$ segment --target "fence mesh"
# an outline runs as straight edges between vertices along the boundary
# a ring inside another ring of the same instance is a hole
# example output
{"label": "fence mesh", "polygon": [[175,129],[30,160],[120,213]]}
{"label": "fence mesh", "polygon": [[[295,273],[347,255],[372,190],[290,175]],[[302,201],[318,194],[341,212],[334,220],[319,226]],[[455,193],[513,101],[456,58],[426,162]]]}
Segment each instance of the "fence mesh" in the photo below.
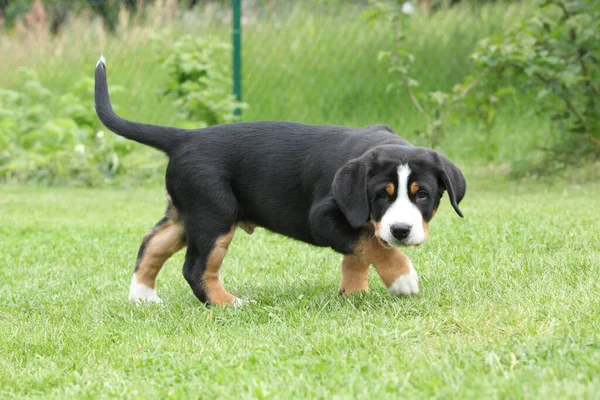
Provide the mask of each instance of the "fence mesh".
{"label": "fence mesh", "polygon": [[[244,120],[283,119],[309,123],[323,123],[357,125],[379,122],[400,125],[411,122],[414,118],[412,106],[405,94],[386,91],[390,78],[386,71],[388,66],[377,61],[379,51],[394,46],[394,30],[382,21],[369,22],[362,16],[371,5],[367,1],[344,2],[298,1],[244,1],[242,22],[243,98],[249,105],[243,116]],[[157,63],[151,37],[158,35],[166,36],[169,43],[186,34],[231,43],[231,8],[228,2],[205,2],[192,9],[179,6],[173,1],[156,1],[146,7],[144,13],[135,14],[127,7],[114,7],[115,2],[95,0],[96,14],[88,9],[69,8],[72,2],[47,2],[44,7],[34,7],[3,34],[0,70],[4,76],[0,81],[5,88],[21,84],[14,72],[18,66],[32,67],[50,87],[59,91],[69,90],[69,83],[80,77],[90,76],[97,57],[103,53],[109,62],[109,79],[125,88],[126,92],[115,96],[126,114],[155,122],[176,124],[172,101],[156,94],[165,81],[165,73]],[[482,16],[480,22],[461,23],[460,18],[451,25],[440,16],[435,25],[420,23],[409,28],[412,42],[420,49],[415,69],[430,89],[447,88],[468,70],[467,52],[478,38],[471,31],[492,31],[503,23]],[[98,18],[98,10],[103,6],[112,17],[108,23]],[[231,61],[228,54],[220,60],[229,70]],[[56,28],[56,12],[60,13],[60,27]],[[443,40],[430,40],[433,35]]]}

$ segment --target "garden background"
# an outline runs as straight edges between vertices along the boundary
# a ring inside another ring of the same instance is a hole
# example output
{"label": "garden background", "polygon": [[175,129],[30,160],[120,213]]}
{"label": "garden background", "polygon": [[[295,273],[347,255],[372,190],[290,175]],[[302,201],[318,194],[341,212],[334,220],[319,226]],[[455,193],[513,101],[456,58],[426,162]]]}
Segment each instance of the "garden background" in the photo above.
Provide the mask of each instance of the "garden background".
{"label": "garden background", "polygon": [[[187,0],[82,0],[64,1],[0,0],[0,394],[8,398],[63,397],[290,398],[456,397],[467,398],[595,398],[600,391],[597,367],[600,362],[600,223],[598,218],[600,133],[599,124],[600,1],[589,0],[494,2],[423,2],[306,0],[302,1],[247,0],[242,2],[242,105],[232,96],[232,9],[229,1]],[[182,253],[170,259],[157,283],[163,306],[128,306],[127,290],[135,255],[143,234],[160,218],[164,205],[162,182],[166,160],[162,154],[118,137],[101,126],[93,109],[93,71],[100,54],[106,58],[113,105],[121,116],[137,121],[188,128],[235,121],[234,109],[242,108],[241,120],[276,120],[357,126],[384,122],[415,145],[435,147],[461,166],[469,182],[461,221],[445,201],[431,226],[429,243],[407,251],[421,276],[421,294],[413,298],[391,298],[373,275],[370,294],[338,298],[339,256],[263,231],[237,234],[223,268],[225,287],[240,297],[256,301],[240,309],[207,309],[198,303],[181,275]]]}

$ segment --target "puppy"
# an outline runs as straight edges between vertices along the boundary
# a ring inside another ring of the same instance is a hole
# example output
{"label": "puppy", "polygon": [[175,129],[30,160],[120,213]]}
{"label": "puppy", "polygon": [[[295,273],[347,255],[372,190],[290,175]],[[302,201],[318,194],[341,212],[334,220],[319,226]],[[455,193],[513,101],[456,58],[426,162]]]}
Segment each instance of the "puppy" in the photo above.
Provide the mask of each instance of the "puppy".
{"label": "puppy", "polygon": [[108,129],[126,138],[156,148],[169,156],[166,174],[167,209],[164,216],[144,237],[138,253],[130,289],[130,301],[160,302],[155,286],[157,276],[166,259],[187,246],[183,274],[200,302],[222,305],[239,303],[239,299],[226,291],[219,280],[219,270],[237,226],[251,234],[256,226],[317,246],[329,247],[343,255],[340,295],[368,290],[368,268],[372,264],[391,295],[410,295],[419,293],[418,277],[411,261],[398,247],[419,245],[427,239],[429,222],[435,214],[445,190],[456,213],[463,217],[458,205],[466,193],[466,181],[460,169],[447,158],[431,149],[415,147],[383,125],[354,128],[335,126],[314,126],[278,121],[235,123],[190,130],[136,123],[121,118],[114,113],[109,98],[105,61],[101,58],[95,69],[95,106],[99,118]]}

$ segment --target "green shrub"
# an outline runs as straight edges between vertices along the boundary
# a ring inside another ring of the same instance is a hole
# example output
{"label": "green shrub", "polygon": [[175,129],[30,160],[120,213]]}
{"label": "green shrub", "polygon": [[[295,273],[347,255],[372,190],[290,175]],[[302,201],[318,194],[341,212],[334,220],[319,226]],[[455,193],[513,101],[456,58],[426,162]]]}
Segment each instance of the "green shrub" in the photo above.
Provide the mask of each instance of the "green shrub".
{"label": "green shrub", "polygon": [[[67,184],[93,186],[124,181],[116,178],[126,178],[144,181],[160,177],[165,159],[162,154],[145,148],[110,132],[103,127],[97,117],[93,105],[93,78],[84,78],[60,95],[53,93],[41,84],[36,74],[29,69],[21,69],[24,85],[18,90],[0,89],[0,182],[26,182],[50,185]],[[160,93],[174,96],[183,124],[192,127],[205,126],[234,121],[234,108],[245,106],[235,101],[230,92],[230,77],[222,63],[215,61],[218,53],[227,50],[227,45],[214,41],[200,40],[184,37],[169,46],[164,43],[159,47],[163,49],[161,59],[170,79],[169,84]],[[111,93],[122,91],[119,86],[111,85]]]}
{"label": "green shrub", "polygon": [[[24,69],[20,72],[25,75],[25,83],[21,91],[7,90],[0,90],[0,180],[53,184],[71,182],[82,185],[98,185],[123,172],[121,158],[132,151],[132,144],[115,135],[105,133],[97,118],[92,104],[93,82],[92,78],[86,78],[76,83],[67,94],[57,96],[41,85],[35,73],[30,70]],[[113,86],[113,91],[120,88]]]}
{"label": "green shrub", "polygon": [[235,121],[234,109],[243,108],[247,106],[236,101],[231,91],[231,74],[225,63],[219,62],[230,49],[230,45],[213,38],[193,38],[189,35],[183,36],[170,46],[165,43],[171,36],[164,32],[154,38],[154,44],[158,55],[158,60],[167,72],[169,79],[167,86],[160,91],[159,95],[172,95],[175,99],[174,103],[182,119],[186,121],[188,127],[202,127]]}
{"label": "green shrub", "polygon": [[389,72],[394,78],[388,89],[406,89],[414,105],[427,122],[427,128],[422,133],[432,147],[438,145],[451,124],[476,117],[482,130],[490,134],[495,120],[500,99],[518,93],[535,93],[538,97],[527,107],[536,111],[550,126],[543,143],[536,143],[527,156],[513,159],[513,171],[519,175],[539,175],[551,173],[600,156],[600,86],[600,2],[596,0],[548,0],[540,4],[533,16],[518,22],[511,30],[481,39],[470,57],[475,70],[461,82],[456,82],[451,91],[419,92],[419,84],[412,67],[416,58],[406,44],[405,26],[408,18],[396,7],[390,7],[390,2],[380,2],[369,14],[370,18],[380,19],[384,17],[396,27],[396,46],[393,50],[381,52],[380,59],[389,62]]}
{"label": "green shrub", "polygon": [[530,159],[515,160],[516,174],[532,173],[536,175],[559,170],[600,156],[600,0],[547,0],[540,5],[537,13],[530,19],[521,22],[505,34],[482,39],[472,57],[485,79],[481,89],[495,95],[490,85],[500,81],[509,87],[536,93],[536,101],[531,107],[548,119],[551,129],[547,134],[543,143],[538,144]]}

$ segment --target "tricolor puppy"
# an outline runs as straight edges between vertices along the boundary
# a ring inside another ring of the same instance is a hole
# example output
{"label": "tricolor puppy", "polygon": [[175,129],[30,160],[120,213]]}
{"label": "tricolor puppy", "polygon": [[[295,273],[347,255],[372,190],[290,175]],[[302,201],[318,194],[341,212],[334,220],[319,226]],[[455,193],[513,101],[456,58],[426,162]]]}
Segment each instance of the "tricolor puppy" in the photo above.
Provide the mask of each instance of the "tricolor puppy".
{"label": "tricolor puppy", "polygon": [[418,277],[410,260],[397,247],[419,245],[427,239],[429,222],[435,214],[444,190],[458,215],[463,216],[458,206],[466,192],[466,183],[462,173],[450,160],[430,149],[414,147],[385,126],[377,125],[357,129],[337,126],[313,126],[284,122],[252,122],[228,124],[193,130],[189,130],[135,123],[121,118],[114,113],[109,98],[104,58],[96,66],[95,103],[98,116],[107,128],[124,137],[153,147],[166,153],[169,159],[166,175],[167,208],[164,217],[145,235],[138,254],[130,289],[130,301],[160,301],[156,294],[155,281],[164,262],[176,252],[187,246],[183,275],[200,301],[215,304],[235,304],[240,301],[224,289],[219,278],[219,270],[237,226],[251,234],[256,226],[317,246],[327,246],[343,255],[340,293],[345,294],[368,289],[368,268],[372,264],[392,295],[409,295],[419,293]]}

